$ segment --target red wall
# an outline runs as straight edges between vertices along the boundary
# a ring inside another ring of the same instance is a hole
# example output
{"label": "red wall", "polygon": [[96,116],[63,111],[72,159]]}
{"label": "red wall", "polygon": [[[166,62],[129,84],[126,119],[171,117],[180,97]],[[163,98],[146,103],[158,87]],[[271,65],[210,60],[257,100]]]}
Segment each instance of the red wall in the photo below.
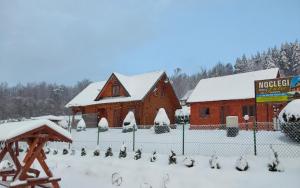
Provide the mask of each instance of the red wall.
{"label": "red wall", "polygon": [[104,87],[100,94],[101,95],[97,97],[97,99],[101,99],[107,97],[112,97],[113,93],[112,94],[112,89],[114,85],[118,85],[120,88],[120,96],[128,96],[127,91],[125,89],[116,77],[115,75],[112,75],[109,80]]}
{"label": "red wall", "polygon": [[[192,103],[191,106],[191,118],[190,120],[191,124],[191,128],[196,128],[203,127],[203,128],[213,125],[222,124],[226,122],[227,121],[223,122],[221,120],[221,107],[223,106],[225,110],[224,111],[224,116],[238,116],[239,118],[239,123],[245,123],[245,121],[242,114],[242,109],[244,105],[254,105],[255,107],[255,99],[245,99],[241,100],[237,100],[219,101],[206,102]],[[262,103],[258,103],[257,106],[257,121],[260,122],[272,122],[273,116],[273,104]],[[204,118],[200,116],[200,110],[203,108],[209,108],[210,110],[210,114],[209,116]],[[255,117],[251,116],[249,122],[253,122],[254,118]]]}

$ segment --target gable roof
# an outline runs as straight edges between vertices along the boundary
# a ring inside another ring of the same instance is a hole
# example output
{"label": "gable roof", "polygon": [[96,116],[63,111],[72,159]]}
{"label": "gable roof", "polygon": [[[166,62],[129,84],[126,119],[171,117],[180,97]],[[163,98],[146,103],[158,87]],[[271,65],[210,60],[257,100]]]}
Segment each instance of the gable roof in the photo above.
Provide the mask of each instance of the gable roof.
{"label": "gable roof", "polygon": [[277,78],[279,71],[277,67],[272,69],[262,70],[258,71],[243,73],[225,76],[205,79],[200,80],[187,102],[189,103],[213,101],[228,100],[244,99],[255,98],[254,80],[258,80],[271,79]]}
{"label": "gable roof", "polygon": [[103,98],[97,101],[95,100],[99,94],[102,90],[107,81],[95,83],[90,84],[90,85],[69,102],[66,106],[67,107],[85,106],[92,105],[110,103],[124,102],[135,101],[143,100],[143,99],[154,86],[157,82],[165,73],[164,71],[155,71],[157,72],[152,72],[138,75],[128,76],[118,73],[113,73],[124,87],[130,96],[126,97],[122,96],[118,97],[109,97]]}
{"label": "gable roof", "polygon": [[99,94],[106,82],[107,81],[99,81],[101,82],[96,82],[92,83],[89,85],[77,95],[68,103],[66,105],[67,108],[70,107],[82,106],[91,102],[95,100],[98,94]]}
{"label": "gable roof", "polygon": [[49,128],[53,131],[70,141],[72,141],[72,139],[71,135],[68,131],[64,129],[52,122],[48,120],[31,120],[27,121],[16,122],[1,124],[0,127],[0,142],[4,142],[29,132],[45,126]]}

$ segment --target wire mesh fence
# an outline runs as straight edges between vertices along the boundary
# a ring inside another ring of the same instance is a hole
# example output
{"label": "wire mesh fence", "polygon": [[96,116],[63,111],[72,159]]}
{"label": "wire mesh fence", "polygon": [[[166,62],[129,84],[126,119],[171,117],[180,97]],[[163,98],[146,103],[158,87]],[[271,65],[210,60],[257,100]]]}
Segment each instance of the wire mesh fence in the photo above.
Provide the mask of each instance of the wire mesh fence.
{"label": "wire mesh fence", "polygon": [[[84,114],[86,115],[68,116],[63,117],[66,121],[68,129],[71,133],[73,138],[73,143],[70,145],[62,143],[48,143],[49,147],[61,150],[65,148],[80,150],[84,147],[88,150],[94,150],[99,147],[103,152],[110,146],[114,152],[119,152],[120,148],[123,143],[127,146],[128,151],[134,151],[141,148],[143,152],[150,153],[154,151],[163,154],[169,154],[171,150],[180,155],[198,155],[209,156],[215,153],[220,156],[256,155],[265,157],[271,154],[270,145],[282,157],[300,157],[300,123],[293,122],[289,123],[257,122],[239,123],[236,135],[228,135],[229,131],[225,124],[193,126],[191,128],[189,124],[160,125],[137,125],[137,129],[131,129],[131,131],[124,131],[121,124],[117,127],[111,124],[108,130],[99,131],[98,127],[99,119],[96,114]],[[84,120],[87,127],[85,130],[77,130],[77,126],[82,118]]]}

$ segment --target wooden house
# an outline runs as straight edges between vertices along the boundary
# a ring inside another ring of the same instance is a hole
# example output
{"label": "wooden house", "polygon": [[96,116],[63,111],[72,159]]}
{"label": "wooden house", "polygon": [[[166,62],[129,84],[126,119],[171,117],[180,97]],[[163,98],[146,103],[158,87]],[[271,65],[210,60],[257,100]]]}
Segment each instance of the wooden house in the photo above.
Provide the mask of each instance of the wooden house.
{"label": "wooden house", "polygon": [[180,108],[180,104],[168,77],[164,71],[157,71],[138,75],[128,76],[117,73],[112,73],[108,80],[91,84],[68,103],[66,107],[71,108],[74,115],[82,113],[88,127],[93,127],[97,126],[97,122],[103,117],[107,118],[110,127],[121,127],[124,119],[128,112],[130,111],[134,112],[137,124],[147,126],[153,125],[154,119],[158,110],[161,108],[165,109],[172,124],[175,122],[175,113],[176,109]]}
{"label": "wooden house", "polygon": [[274,79],[280,77],[279,70],[276,68],[257,71],[237,74],[200,80],[193,92],[187,101],[191,106],[191,120],[190,118],[191,127],[196,129],[209,127],[212,125],[226,124],[226,116],[238,116],[240,123],[245,123],[244,116],[248,114],[250,122],[254,120],[255,112],[255,108],[257,112],[257,121],[262,122],[272,122],[274,117],[273,106],[283,104],[265,103],[259,103],[255,106],[255,93],[254,82],[255,80]]}

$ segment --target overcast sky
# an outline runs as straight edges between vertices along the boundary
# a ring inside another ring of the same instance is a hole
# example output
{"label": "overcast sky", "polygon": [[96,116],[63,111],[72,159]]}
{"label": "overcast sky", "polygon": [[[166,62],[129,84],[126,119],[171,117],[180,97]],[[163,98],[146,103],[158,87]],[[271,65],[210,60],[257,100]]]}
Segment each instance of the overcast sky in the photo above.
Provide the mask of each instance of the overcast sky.
{"label": "overcast sky", "polygon": [[111,72],[119,72],[125,74],[134,74],[157,70],[166,70],[170,75],[175,67],[181,67],[187,73],[197,72],[201,67],[208,68],[220,61],[224,63],[233,63],[235,59],[244,53],[248,56],[283,42],[292,42],[300,38],[300,0],[176,0],[83,0],[79,1],[71,0],[0,0],[0,82],[6,82],[10,84],[45,81],[71,85],[85,78],[95,81],[106,79]]}

